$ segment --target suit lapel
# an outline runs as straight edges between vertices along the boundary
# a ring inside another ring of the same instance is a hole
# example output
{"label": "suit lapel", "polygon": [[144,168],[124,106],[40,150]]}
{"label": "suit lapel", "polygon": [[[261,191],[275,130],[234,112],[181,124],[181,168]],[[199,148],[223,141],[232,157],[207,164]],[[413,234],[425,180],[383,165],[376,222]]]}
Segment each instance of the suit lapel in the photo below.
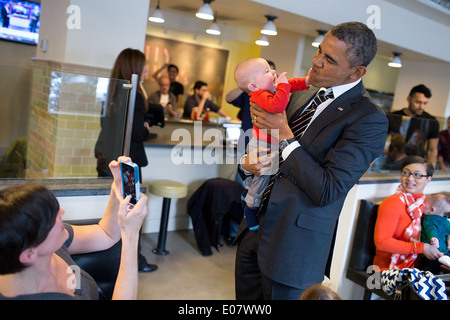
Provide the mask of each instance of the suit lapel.
{"label": "suit lapel", "polygon": [[306,149],[312,142],[322,129],[348,112],[352,111],[352,104],[358,101],[362,96],[364,87],[361,82],[348,91],[338,97],[319,114],[310,125],[300,141],[301,145]]}
{"label": "suit lapel", "polygon": [[304,109],[313,98],[316,94],[320,88],[311,87],[309,90],[305,91],[298,91],[291,94],[290,97],[289,103],[286,109],[286,113],[288,121],[297,111]]}

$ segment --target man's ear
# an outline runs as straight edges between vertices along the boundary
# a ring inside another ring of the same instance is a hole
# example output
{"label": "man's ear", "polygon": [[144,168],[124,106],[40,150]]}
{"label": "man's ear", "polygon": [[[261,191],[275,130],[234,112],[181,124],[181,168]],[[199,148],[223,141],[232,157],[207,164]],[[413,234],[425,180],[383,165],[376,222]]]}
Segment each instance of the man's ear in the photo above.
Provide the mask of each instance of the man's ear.
{"label": "man's ear", "polygon": [[367,70],[366,67],[362,66],[357,66],[355,67],[354,67],[353,71],[350,76],[353,81],[356,81],[363,77],[366,73]]}
{"label": "man's ear", "polygon": [[24,264],[29,264],[35,261],[36,260],[38,255],[36,250],[34,249],[36,248],[28,248],[23,251],[22,252],[19,257],[19,261]]}

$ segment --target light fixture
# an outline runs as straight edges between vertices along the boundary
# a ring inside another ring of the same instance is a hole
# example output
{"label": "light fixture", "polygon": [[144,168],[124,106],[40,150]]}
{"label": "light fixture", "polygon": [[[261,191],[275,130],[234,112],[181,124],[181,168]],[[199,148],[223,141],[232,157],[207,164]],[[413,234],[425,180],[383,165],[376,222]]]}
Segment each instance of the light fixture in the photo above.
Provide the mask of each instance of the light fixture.
{"label": "light fixture", "polygon": [[154,12],[149,18],[149,21],[157,23],[164,23],[164,18],[159,6],[159,0],[158,1],[158,3]]}
{"label": "light fixture", "polygon": [[274,20],[278,17],[270,15],[265,15],[268,21],[263,27],[260,32],[265,35],[277,35],[277,30],[275,25],[273,21]]}
{"label": "light fixture", "polygon": [[269,44],[269,43],[268,39],[266,35],[262,35],[254,42],[258,45],[263,46],[268,46]]}
{"label": "light fixture", "polygon": [[214,0],[203,0],[204,4],[203,5],[198,11],[196,14],[196,17],[207,20],[213,20],[214,18],[213,10],[212,9],[210,5],[210,3]]}
{"label": "light fixture", "polygon": [[312,43],[312,46],[315,47],[319,47],[319,46],[323,39],[325,34],[326,34],[326,31],[322,30],[316,30],[319,34]]}
{"label": "light fixture", "polygon": [[402,53],[394,52],[393,53],[394,57],[392,58],[391,62],[388,63],[388,66],[396,68],[400,68],[402,67],[402,63],[399,57],[401,54]]}
{"label": "light fixture", "polygon": [[[216,18],[214,18],[213,22],[206,31],[206,33],[213,35],[220,35],[221,33],[220,29],[217,23]],[[217,15],[217,11],[215,15],[216,17]]]}

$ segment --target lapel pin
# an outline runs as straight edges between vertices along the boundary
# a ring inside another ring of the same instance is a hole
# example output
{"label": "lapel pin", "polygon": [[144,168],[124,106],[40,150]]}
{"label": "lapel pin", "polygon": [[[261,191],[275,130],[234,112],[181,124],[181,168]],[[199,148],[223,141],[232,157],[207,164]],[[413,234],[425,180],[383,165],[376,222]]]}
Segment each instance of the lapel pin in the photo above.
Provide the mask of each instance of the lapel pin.
{"label": "lapel pin", "polygon": [[343,108],[341,107],[336,108],[340,111],[343,111]]}

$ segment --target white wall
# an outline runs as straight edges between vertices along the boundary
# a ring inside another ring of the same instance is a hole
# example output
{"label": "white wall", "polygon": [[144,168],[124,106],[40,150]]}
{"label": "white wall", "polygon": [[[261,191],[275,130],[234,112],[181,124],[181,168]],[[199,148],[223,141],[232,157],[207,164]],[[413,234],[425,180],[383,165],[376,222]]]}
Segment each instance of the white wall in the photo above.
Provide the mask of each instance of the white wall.
{"label": "white wall", "polygon": [[[130,0],[126,1],[116,0],[42,0],[42,6],[40,36],[41,40],[48,40],[48,52],[43,52],[38,48],[36,54],[38,58],[56,61],[103,68],[111,68],[119,52],[128,47],[143,50],[145,41],[145,31],[147,26],[148,16],[149,0]],[[71,4],[80,7],[79,28],[68,29],[67,20],[73,17],[73,13],[67,13],[67,9]]]}
{"label": "white wall", "polygon": [[275,1],[271,0],[252,0],[252,1],[282,10],[286,11],[331,25],[335,25],[347,21],[358,21],[366,23],[371,14],[367,12],[367,8],[372,5],[377,5],[380,9],[381,22],[380,29],[374,29],[374,33],[379,40],[404,48],[437,58],[450,63],[450,41],[448,41],[450,32],[450,28],[431,19],[407,10],[383,0],[323,0],[314,2],[306,0],[279,0]]}

